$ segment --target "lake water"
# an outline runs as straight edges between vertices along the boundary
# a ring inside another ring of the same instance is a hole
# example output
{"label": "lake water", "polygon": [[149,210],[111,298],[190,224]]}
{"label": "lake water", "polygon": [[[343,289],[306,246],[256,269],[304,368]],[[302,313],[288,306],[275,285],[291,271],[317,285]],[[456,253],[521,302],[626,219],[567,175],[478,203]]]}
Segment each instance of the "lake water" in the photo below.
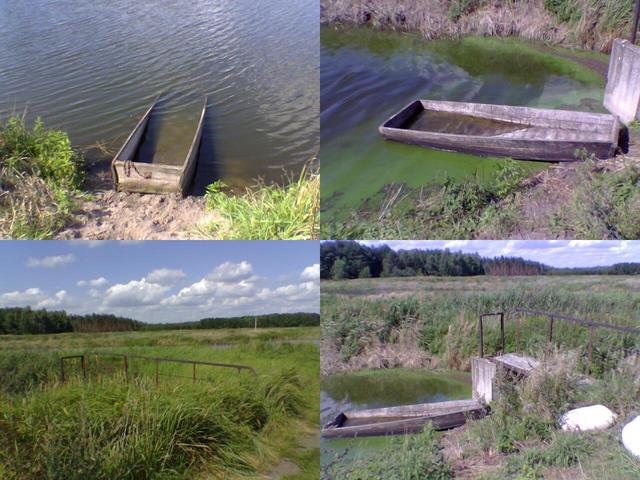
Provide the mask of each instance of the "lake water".
{"label": "lake water", "polygon": [[[597,74],[579,63],[545,52],[519,40],[471,37],[460,40],[426,41],[418,35],[375,31],[363,28],[347,28],[321,27],[321,140],[323,221],[341,219],[379,193],[386,184],[403,183],[411,187],[440,183],[449,178],[460,180],[475,177],[484,182],[494,174],[502,160],[427,149],[384,140],[378,133],[378,126],[408,103],[418,98],[529,106],[603,112],[602,101],[604,80]],[[531,172],[544,168],[547,164],[536,162],[519,162],[526,170]]]}
{"label": "lake water", "polygon": [[32,0],[26,1],[0,0],[0,119],[27,109],[29,119],[40,115],[47,126],[66,130],[77,147],[103,141],[118,148],[151,102],[162,93],[157,115],[151,118],[150,132],[156,140],[142,152],[148,161],[174,164],[183,162],[193,137],[205,95],[209,95],[210,115],[207,134],[215,136],[213,157],[198,172],[200,184],[220,178],[231,186],[247,185],[260,176],[269,181],[282,179],[282,169],[296,172],[318,149],[319,76],[318,0],[148,0],[140,3],[127,0]]}

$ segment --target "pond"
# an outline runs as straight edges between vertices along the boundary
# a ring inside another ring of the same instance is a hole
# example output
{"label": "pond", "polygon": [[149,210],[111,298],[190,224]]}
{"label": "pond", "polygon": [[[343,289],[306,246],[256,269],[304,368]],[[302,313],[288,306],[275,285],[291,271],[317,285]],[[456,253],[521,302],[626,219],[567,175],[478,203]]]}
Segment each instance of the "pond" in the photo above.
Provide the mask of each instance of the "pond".
{"label": "pond", "polygon": [[219,178],[232,186],[243,186],[262,176],[267,182],[282,179],[284,169],[296,173],[317,151],[319,127],[319,47],[318,0],[194,0],[152,0],[141,2],[126,0],[71,0],[64,2],[53,0],[0,0],[0,30],[4,39],[0,43],[0,120],[26,109],[28,120],[40,115],[47,126],[67,130],[74,145],[81,146],[102,142],[119,147],[145,110],[159,94],[162,100],[150,126],[156,141],[152,150],[143,152],[150,161],[175,164],[183,161],[193,137],[204,98],[208,94],[215,151],[210,165],[202,165],[196,181],[207,183]]}
{"label": "pond", "polygon": [[[403,183],[411,187],[441,183],[448,178],[455,180],[474,178],[484,182],[496,172],[501,160],[427,149],[384,140],[378,133],[378,126],[411,101],[420,98],[605,112],[602,103],[604,81],[600,75],[580,63],[516,39],[466,37],[459,40],[425,41],[420,35],[378,31],[362,28],[347,28],[321,27],[321,137],[323,221],[341,220],[368,200],[374,198],[390,183]],[[520,165],[531,173],[546,167],[545,163],[520,161]]]}
{"label": "pond", "polygon": [[[399,369],[376,370],[332,375],[321,379],[321,423],[324,424],[342,411],[436,402],[471,398],[471,385],[469,373],[453,371],[432,371],[421,369]],[[383,437],[370,437],[350,439],[321,439],[321,454],[323,463],[330,462],[338,454],[347,453],[347,459],[373,453],[386,445],[388,439]]]}

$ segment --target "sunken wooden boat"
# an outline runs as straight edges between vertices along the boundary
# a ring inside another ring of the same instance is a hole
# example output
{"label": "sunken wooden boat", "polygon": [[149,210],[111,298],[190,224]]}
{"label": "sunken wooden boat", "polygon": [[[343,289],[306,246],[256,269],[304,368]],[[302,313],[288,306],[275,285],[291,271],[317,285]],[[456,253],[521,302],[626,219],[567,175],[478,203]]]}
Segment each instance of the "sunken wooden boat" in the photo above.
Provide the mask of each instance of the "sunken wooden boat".
{"label": "sunken wooden boat", "polygon": [[421,432],[426,423],[430,422],[435,430],[446,430],[463,425],[468,418],[478,419],[487,414],[487,407],[477,400],[456,400],[450,401],[383,408],[342,412],[332,421],[326,424],[322,430],[322,436],[326,438],[332,438],[376,436],[404,434]]}
{"label": "sunken wooden boat", "polygon": [[140,162],[135,161],[138,150],[144,138],[149,123],[149,119],[158,102],[153,103],[142,117],[112,161],[112,172],[116,190],[123,191],[145,193],[180,193],[185,196],[194,176],[198,160],[203,128],[207,107],[206,97],[193,141],[182,165],[168,165]]}
{"label": "sunken wooden boat", "polygon": [[599,159],[611,158],[615,153],[619,137],[620,123],[615,115],[605,114],[473,103],[429,100],[415,100],[391,117],[379,127],[379,132],[388,139],[420,146],[485,156],[510,157],[516,159],[562,162],[580,160],[580,151],[583,150]]}

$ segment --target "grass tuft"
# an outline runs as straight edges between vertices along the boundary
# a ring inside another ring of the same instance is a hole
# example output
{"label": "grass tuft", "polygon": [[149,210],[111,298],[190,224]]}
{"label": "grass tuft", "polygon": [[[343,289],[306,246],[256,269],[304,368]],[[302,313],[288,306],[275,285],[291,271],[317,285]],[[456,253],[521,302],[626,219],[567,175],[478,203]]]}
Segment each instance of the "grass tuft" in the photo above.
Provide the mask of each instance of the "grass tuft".
{"label": "grass tuft", "polygon": [[290,184],[283,186],[259,184],[252,188],[247,189],[244,195],[230,195],[223,191],[225,184],[219,180],[207,188],[206,197],[208,208],[221,218],[199,227],[201,233],[206,237],[214,239],[241,239],[250,240],[287,239],[294,240],[313,239],[318,238],[320,177],[306,166],[297,179],[290,179]]}
{"label": "grass tuft", "polygon": [[23,238],[44,239],[51,238],[67,221],[73,210],[83,176],[81,168],[82,158],[72,147],[68,135],[62,131],[46,129],[39,118],[30,130],[26,125],[23,118],[13,117],[4,126],[0,127],[0,238]]}

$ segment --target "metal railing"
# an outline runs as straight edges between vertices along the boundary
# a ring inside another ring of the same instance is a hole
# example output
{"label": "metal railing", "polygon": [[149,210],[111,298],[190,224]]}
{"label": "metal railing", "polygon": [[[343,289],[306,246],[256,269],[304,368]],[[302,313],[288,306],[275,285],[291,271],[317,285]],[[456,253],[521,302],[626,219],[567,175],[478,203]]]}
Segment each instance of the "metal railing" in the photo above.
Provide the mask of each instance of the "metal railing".
{"label": "metal railing", "polygon": [[107,352],[88,352],[83,354],[71,355],[60,357],[60,379],[63,384],[66,380],[65,362],[69,360],[80,359],[80,363],[84,381],[88,378],[89,357],[93,356],[97,357],[101,356],[106,357],[121,358],[123,370],[126,379],[128,380],[130,375],[129,369],[130,363],[130,359],[138,359],[155,362],[155,382],[158,386],[160,382],[160,362],[170,363],[187,364],[192,365],[192,371],[191,378],[193,383],[203,378],[197,378],[197,365],[236,369],[239,374],[244,370],[248,371],[254,375],[258,375],[254,368],[246,365],[190,360],[177,359],[169,358]]}
{"label": "metal railing", "polygon": [[[594,337],[596,329],[605,329],[628,334],[640,335],[640,328],[622,326],[601,322],[597,322],[579,318],[554,312],[549,312],[525,308],[514,308],[511,313],[518,314],[534,315],[547,318],[547,340],[549,344],[553,343],[554,323],[557,320],[563,321],[580,325],[589,329],[589,334],[587,346],[587,351],[588,361],[590,365],[592,358]],[[505,312],[495,312],[491,313],[484,313],[479,316],[478,332],[479,338],[479,351],[480,357],[484,357],[484,328],[483,321],[485,317],[499,316],[500,320],[501,348],[502,353],[505,353],[505,338],[504,327],[506,315]],[[521,329],[520,324],[521,319],[519,315],[514,318],[515,324],[515,335],[516,351],[520,351]]]}

